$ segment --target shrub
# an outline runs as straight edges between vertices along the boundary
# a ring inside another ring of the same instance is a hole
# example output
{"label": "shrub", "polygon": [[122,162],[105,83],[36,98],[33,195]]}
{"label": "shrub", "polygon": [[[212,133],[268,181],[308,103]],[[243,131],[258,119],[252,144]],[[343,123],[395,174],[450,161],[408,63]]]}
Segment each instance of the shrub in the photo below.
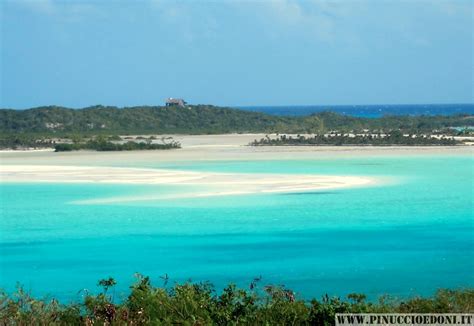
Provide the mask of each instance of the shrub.
{"label": "shrub", "polygon": [[189,325],[333,325],[337,313],[474,313],[474,289],[452,290],[443,289],[438,291],[433,298],[416,297],[402,301],[382,296],[377,303],[367,302],[364,294],[349,294],[346,300],[325,295],[321,300],[314,299],[308,302],[296,297],[293,291],[281,286],[267,286],[260,290],[253,281],[249,290],[240,289],[231,283],[217,295],[212,285],[208,283],[191,283],[177,284],[170,288],[164,287],[153,287],[149,278],[139,275],[136,283],[132,285],[130,293],[126,299],[121,302],[115,302],[114,297],[109,292],[117,283],[110,277],[97,282],[104,290],[96,295],[87,295],[82,303],[62,304],[53,299],[35,299],[20,286],[13,294],[0,293],[0,325],[90,325],[94,324],[107,325],[166,325],[170,324]]}

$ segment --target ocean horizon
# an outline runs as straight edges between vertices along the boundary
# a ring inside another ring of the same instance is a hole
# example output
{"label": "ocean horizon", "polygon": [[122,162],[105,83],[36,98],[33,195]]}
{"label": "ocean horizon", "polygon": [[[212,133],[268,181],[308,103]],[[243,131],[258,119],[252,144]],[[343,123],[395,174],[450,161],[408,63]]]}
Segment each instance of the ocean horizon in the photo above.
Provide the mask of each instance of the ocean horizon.
{"label": "ocean horizon", "polygon": [[426,116],[443,115],[470,114],[474,114],[474,104],[468,103],[463,104],[413,104],[387,105],[383,104],[373,105],[298,105],[264,106],[235,106],[235,108],[249,111],[266,113],[272,115],[295,116],[303,116],[325,111],[329,111],[345,115],[364,118],[378,118],[384,116],[402,116],[406,115],[413,116],[428,115]]}
{"label": "ocean horizon", "polygon": [[[428,116],[443,115],[474,114],[474,103],[458,103],[456,104],[387,104],[355,105],[256,105],[234,106],[222,106],[246,111],[266,113],[271,115],[290,116],[304,116],[326,111],[334,112],[339,114],[364,118],[377,118],[385,116],[419,116],[424,115]],[[29,108],[0,108],[3,109],[12,109],[22,111],[48,106],[49,105],[43,105]],[[128,105],[126,106],[117,106],[117,108],[139,107],[142,105]],[[87,106],[85,107],[70,107],[77,110],[94,106]],[[164,104],[143,105],[146,106],[160,106]],[[195,105],[206,105],[202,104],[189,103]],[[53,105],[51,106],[68,107],[59,105]],[[109,105],[98,105],[107,107]]]}

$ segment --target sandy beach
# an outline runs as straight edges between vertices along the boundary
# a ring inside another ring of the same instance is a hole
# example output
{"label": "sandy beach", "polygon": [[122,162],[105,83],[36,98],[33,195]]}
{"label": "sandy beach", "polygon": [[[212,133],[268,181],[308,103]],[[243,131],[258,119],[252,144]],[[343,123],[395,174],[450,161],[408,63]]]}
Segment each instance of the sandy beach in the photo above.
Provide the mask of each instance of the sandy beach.
{"label": "sandy beach", "polygon": [[254,140],[263,138],[266,134],[224,134],[222,135],[161,135],[157,137],[171,137],[182,144],[182,148],[177,150],[138,151],[120,152],[103,152],[83,151],[55,153],[51,150],[0,151],[0,161],[2,165],[26,165],[30,164],[45,165],[68,165],[117,166],[126,166],[149,162],[172,162],[212,160],[271,160],[278,159],[282,160],[332,158],[342,158],[358,156],[417,155],[457,155],[474,154],[474,146],[449,146],[445,147],[439,146],[387,146],[383,147],[369,146],[264,146],[256,147],[247,145]]}
{"label": "sandy beach", "polygon": [[219,173],[184,171],[177,169],[155,169],[145,168],[152,163],[164,163],[171,165],[175,162],[188,162],[208,160],[284,160],[307,159],[342,159],[357,156],[416,155],[460,155],[473,152],[472,147],[463,146],[449,147],[315,147],[310,146],[288,147],[252,147],[247,145],[250,141],[266,136],[262,134],[232,134],[228,135],[205,135],[189,136],[171,135],[175,139],[182,143],[183,149],[160,151],[103,152],[82,151],[57,153],[50,151],[12,151],[0,153],[1,164],[0,177],[1,182],[40,182],[65,183],[145,184],[196,185],[201,190],[192,194],[183,194],[183,196],[208,196],[257,193],[305,191],[374,185],[380,181],[372,177],[320,175]]}

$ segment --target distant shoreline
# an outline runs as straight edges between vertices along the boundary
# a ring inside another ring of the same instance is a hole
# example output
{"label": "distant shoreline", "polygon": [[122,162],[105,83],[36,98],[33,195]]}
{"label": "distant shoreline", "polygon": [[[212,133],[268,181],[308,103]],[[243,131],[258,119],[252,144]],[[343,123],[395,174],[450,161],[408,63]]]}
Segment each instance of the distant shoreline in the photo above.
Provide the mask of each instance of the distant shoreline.
{"label": "distant shoreline", "polygon": [[[100,152],[83,150],[71,152],[54,153],[54,149],[32,149],[0,150],[0,159],[13,159],[17,156],[23,158],[28,157],[54,160],[59,157],[66,160],[83,157],[87,160],[103,158],[107,162],[108,158],[119,157],[132,160],[144,158],[155,158],[159,161],[166,160],[175,160],[228,159],[232,160],[247,159],[251,160],[258,159],[288,159],[328,157],[334,156],[339,157],[346,155],[385,155],[426,154],[441,154],[445,153],[454,154],[474,154],[474,146],[465,145],[447,146],[376,146],[368,145],[332,146],[328,145],[322,146],[248,146],[248,144],[256,139],[260,139],[268,135],[263,133],[235,133],[231,134],[201,135],[166,134],[160,137],[171,137],[182,144],[182,149],[170,151],[160,151]],[[21,160],[14,164],[23,164],[28,163]],[[142,137],[141,134],[127,137]],[[0,164],[9,164],[6,160]]]}
{"label": "distant shoreline", "polygon": [[[395,156],[406,157],[423,155],[427,156],[438,155],[474,155],[474,146],[430,146],[426,147],[406,146],[267,146],[258,147],[246,146],[250,141],[264,134],[227,134],[223,135],[173,135],[174,138],[184,144],[182,149],[170,151],[97,152],[93,151],[56,152],[43,150],[33,151],[0,151],[0,182],[36,182],[69,183],[124,184],[137,184],[150,185],[157,184],[198,186],[199,191],[180,195],[184,197],[201,197],[258,193],[289,192],[380,185],[382,179],[362,176],[341,176],[310,174],[222,173],[191,171],[187,169],[187,164],[203,161],[232,161],[236,162],[298,160],[342,160],[357,157],[368,157],[373,158]],[[127,198],[106,199],[108,202],[146,200],[151,198]]]}

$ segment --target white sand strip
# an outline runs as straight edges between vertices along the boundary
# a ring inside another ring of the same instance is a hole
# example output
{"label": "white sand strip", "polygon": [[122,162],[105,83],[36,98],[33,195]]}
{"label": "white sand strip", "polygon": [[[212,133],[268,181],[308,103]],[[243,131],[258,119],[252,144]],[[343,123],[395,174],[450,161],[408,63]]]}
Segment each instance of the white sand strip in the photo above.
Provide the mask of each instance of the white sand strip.
{"label": "white sand strip", "polygon": [[300,174],[257,174],[221,173],[152,169],[104,167],[25,165],[20,166],[8,165],[1,165],[0,170],[0,182],[49,183],[97,183],[106,184],[183,185],[189,185],[198,186],[198,191],[192,193],[155,197],[131,197],[111,199],[107,202],[123,200],[127,201],[148,200],[168,198],[201,197],[259,193],[293,192],[321,190],[340,188],[367,186],[377,183],[375,178],[352,176],[304,175]]}

